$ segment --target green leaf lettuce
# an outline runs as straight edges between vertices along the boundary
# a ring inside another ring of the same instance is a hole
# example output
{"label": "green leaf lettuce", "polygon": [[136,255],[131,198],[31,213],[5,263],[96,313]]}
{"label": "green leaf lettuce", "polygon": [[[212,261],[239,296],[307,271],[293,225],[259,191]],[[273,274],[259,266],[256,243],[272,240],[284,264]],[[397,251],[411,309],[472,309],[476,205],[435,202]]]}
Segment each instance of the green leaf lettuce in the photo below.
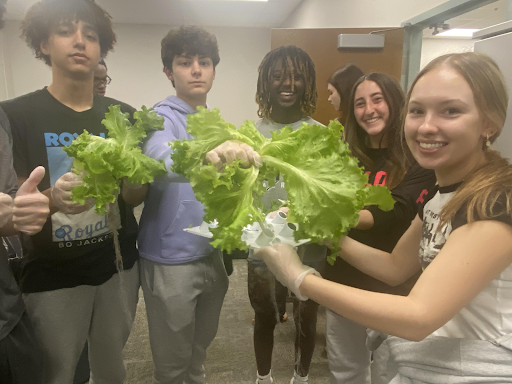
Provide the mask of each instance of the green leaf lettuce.
{"label": "green leaf lettuce", "polygon": [[[219,226],[213,230],[213,245],[229,252],[235,248],[246,249],[245,245],[240,239],[243,227],[254,222],[263,221],[266,214],[261,203],[261,196],[267,191],[262,182],[275,180],[277,174],[282,174],[288,196],[288,222],[300,223],[295,235],[297,239],[310,238],[312,242],[330,241],[335,244],[358,223],[358,212],[368,205],[376,205],[385,210],[392,209],[394,202],[389,191],[384,187],[367,186],[368,178],[358,164],[358,160],[351,156],[347,145],[341,138],[343,128],[339,122],[333,121],[327,126],[304,124],[294,132],[290,126],[274,132],[271,139],[264,138],[257,130],[252,122],[245,122],[239,129],[222,120],[218,110],[209,111],[200,107],[197,113],[189,116],[187,128],[194,138],[190,140],[172,142],[173,170],[189,178],[197,199],[205,206],[205,221],[218,220]],[[211,164],[204,164],[205,154],[227,140],[236,140],[252,146],[262,157],[263,167],[243,169],[238,161],[228,165],[220,172]]]}
{"label": "green leaf lettuce", "polygon": [[86,199],[91,197],[95,199],[96,205],[96,211],[100,214],[107,214],[107,204],[114,202],[117,195],[120,191],[119,180],[126,177],[129,182],[136,184],[152,183],[154,177],[166,173],[164,164],[142,154],[140,143],[150,130],[163,130],[163,117],[158,116],[154,111],[143,106],[141,111],[134,112],[135,124],[131,124],[128,113],[121,112],[120,105],[110,106],[102,123],[108,129],[108,138],[90,135],[86,130],[68,146],[63,149],[68,155],[74,158],[74,172],[83,174],[84,185],[77,187],[72,191],[74,201],[84,204]]}

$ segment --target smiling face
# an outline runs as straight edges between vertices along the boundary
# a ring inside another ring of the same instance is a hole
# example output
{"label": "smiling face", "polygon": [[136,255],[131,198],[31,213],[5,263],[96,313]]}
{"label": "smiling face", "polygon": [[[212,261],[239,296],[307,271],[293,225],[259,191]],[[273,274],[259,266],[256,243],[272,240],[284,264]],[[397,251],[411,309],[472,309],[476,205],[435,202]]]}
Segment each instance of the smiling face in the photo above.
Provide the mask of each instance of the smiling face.
{"label": "smiling face", "polygon": [[[357,123],[368,135],[370,142],[371,148],[378,148],[382,138],[384,136],[389,117],[389,108],[384,98],[381,88],[373,81],[369,80],[365,80],[357,86],[354,95],[354,112]],[[384,141],[382,146],[386,146]]]}
{"label": "smiling face", "polygon": [[300,100],[304,97],[305,89],[305,83],[303,75],[299,73],[290,73],[287,69],[283,71],[283,63],[279,60],[274,66],[271,73],[271,81],[269,85],[270,97],[270,103],[273,108],[283,109],[283,110],[300,108]]}
{"label": "smiling face", "polygon": [[100,47],[98,35],[90,24],[80,21],[74,21],[70,22],[63,22],[53,28],[49,36],[48,40],[41,44],[41,51],[50,58],[51,64],[55,71],[65,73],[69,76],[77,78],[87,78],[91,77],[100,60]]}
{"label": "smiling face", "polygon": [[328,83],[327,89],[328,89],[329,94],[328,101],[332,104],[334,108],[338,111],[340,110],[341,98],[341,97],[336,89],[332,84]]}
{"label": "smiling face", "polygon": [[411,93],[411,97],[407,109],[407,114],[404,127],[407,143],[414,157],[422,167],[435,170],[440,185],[448,185],[461,181],[477,166],[485,160],[483,145],[486,135],[492,136],[495,132],[484,120],[481,116],[475,102],[473,93],[467,81],[456,71],[446,66],[442,66],[427,73],[418,80]]}

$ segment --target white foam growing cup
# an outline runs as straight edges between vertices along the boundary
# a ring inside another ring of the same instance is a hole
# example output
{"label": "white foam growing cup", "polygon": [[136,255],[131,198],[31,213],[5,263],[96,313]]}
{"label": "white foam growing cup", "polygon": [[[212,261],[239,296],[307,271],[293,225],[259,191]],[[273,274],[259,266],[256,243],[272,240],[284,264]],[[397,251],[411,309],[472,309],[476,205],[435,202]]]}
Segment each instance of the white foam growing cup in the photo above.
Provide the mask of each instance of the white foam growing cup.
{"label": "white foam growing cup", "polygon": [[271,223],[276,224],[284,224],[286,221],[287,216],[285,212],[279,211],[278,212],[271,221]]}
{"label": "white foam growing cup", "polygon": [[205,233],[209,232],[209,226],[207,222],[203,221],[200,226],[199,229],[200,232]]}
{"label": "white foam growing cup", "polygon": [[293,238],[294,236],[294,232],[297,228],[297,226],[296,225],[292,223],[288,223],[288,224],[284,226],[284,228],[280,231],[279,236],[284,237]]}
{"label": "white foam growing cup", "polygon": [[268,229],[263,229],[262,231],[256,239],[254,243],[260,247],[264,247],[270,245],[273,239],[274,239],[274,235],[272,231]]}
{"label": "white foam growing cup", "polygon": [[255,222],[253,223],[249,226],[249,230],[253,231],[257,231],[261,230],[261,226],[260,226],[259,222]]}

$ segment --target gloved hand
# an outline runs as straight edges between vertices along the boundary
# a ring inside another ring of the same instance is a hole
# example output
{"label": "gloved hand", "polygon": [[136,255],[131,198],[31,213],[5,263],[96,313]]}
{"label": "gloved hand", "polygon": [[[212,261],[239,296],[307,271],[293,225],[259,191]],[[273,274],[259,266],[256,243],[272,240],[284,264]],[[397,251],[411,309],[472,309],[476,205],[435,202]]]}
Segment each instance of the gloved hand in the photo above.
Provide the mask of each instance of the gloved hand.
{"label": "gloved hand", "polygon": [[263,259],[269,269],[280,283],[289,288],[296,296],[300,300],[305,301],[309,298],[300,292],[300,286],[306,275],[310,273],[320,277],[320,274],[313,268],[303,265],[297,253],[292,246],[285,244],[280,244],[270,247],[265,247],[255,251],[254,253],[256,257]]}
{"label": "gloved hand", "polygon": [[61,212],[68,214],[78,214],[89,210],[94,204],[94,199],[87,199],[84,205],[77,203],[72,200],[72,189],[83,184],[82,177],[71,172],[68,172],[61,176],[56,182],[51,191],[51,197],[54,204]]}
{"label": "gloved hand", "polygon": [[8,195],[4,193],[0,193],[0,228],[4,227],[9,221],[12,216],[13,204],[13,199]]}
{"label": "gloved hand", "polygon": [[13,201],[14,205],[12,219],[15,229],[21,232],[31,235],[38,233],[46,222],[50,212],[49,205],[49,198],[38,191],[37,187],[45,175],[45,171],[44,167],[40,166],[33,170],[29,177],[20,187]]}
{"label": "gloved hand", "polygon": [[229,140],[218,146],[206,154],[206,161],[210,162],[218,168],[216,169],[222,170],[225,164],[229,164],[238,159],[240,160],[243,167],[249,168],[250,166],[261,167],[263,163],[259,154],[249,145],[237,141]]}

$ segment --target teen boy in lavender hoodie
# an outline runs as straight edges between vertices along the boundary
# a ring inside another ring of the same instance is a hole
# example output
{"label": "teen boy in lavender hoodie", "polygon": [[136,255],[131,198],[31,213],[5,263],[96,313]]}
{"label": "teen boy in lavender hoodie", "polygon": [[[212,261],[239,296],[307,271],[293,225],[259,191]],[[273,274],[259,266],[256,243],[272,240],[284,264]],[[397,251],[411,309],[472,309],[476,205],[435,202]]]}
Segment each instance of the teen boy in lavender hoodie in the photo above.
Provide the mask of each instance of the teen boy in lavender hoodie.
{"label": "teen boy in lavender hoodie", "polygon": [[201,225],[204,209],[202,204],[196,200],[188,179],[171,172],[171,150],[168,143],[178,139],[182,140],[192,138],[186,131],[187,115],[195,113],[198,106],[206,106],[206,98],[215,77],[215,68],[219,61],[218,47],[215,36],[201,28],[193,26],[183,26],[179,29],[171,30],[162,41],[162,59],[165,73],[172,83],[176,91],[176,96],[170,96],[155,105],[156,112],[165,118],[164,130],[151,133],[143,147],[143,152],[152,158],[164,160],[169,173],[150,185],[141,219],[138,242],[141,259],[141,280],[146,306],[151,347],[154,363],[154,384],[204,384],[204,362],[206,358],[206,350],[216,335],[221,308],[228,285],[228,281],[220,250],[210,247],[209,239],[183,232],[184,228]]}

